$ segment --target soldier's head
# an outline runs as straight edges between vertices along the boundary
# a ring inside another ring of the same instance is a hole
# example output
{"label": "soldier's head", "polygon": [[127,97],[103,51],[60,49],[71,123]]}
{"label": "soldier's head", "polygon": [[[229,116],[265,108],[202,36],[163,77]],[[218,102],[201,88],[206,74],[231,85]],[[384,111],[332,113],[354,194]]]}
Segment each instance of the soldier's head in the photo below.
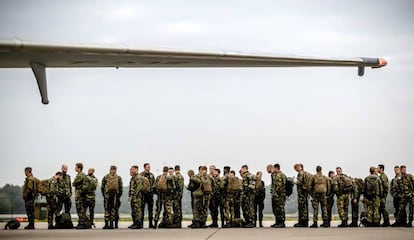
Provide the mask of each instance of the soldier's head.
{"label": "soldier's head", "polygon": [[269,174],[273,173],[274,169],[273,165],[272,164],[268,164],[266,167],[266,169]]}
{"label": "soldier's head", "polygon": [[31,176],[32,174],[32,168],[30,167],[26,167],[24,171],[25,171],[25,175],[27,176]]}
{"label": "soldier's head", "polygon": [[175,173],[180,173],[180,165],[175,165],[174,169],[175,171]]}
{"label": "soldier's head", "polygon": [[169,170],[168,166],[164,166],[163,169],[163,173],[168,173],[168,168]]}
{"label": "soldier's head", "polygon": [[206,174],[207,172],[207,167],[205,166],[201,166],[200,169],[200,174]]}
{"label": "soldier's head", "polygon": [[336,174],[338,175],[342,175],[342,168],[338,166],[336,169]]}
{"label": "soldier's head", "polygon": [[77,172],[81,172],[83,169],[83,164],[81,163],[76,163],[75,166],[75,171]]}
{"label": "soldier's head", "polygon": [[230,173],[230,168],[231,170],[230,166],[225,166],[223,169],[223,174],[225,175]]}
{"label": "soldier's head", "polygon": [[369,170],[370,174],[376,174],[376,168],[372,166],[372,168],[371,166]]}
{"label": "soldier's head", "polygon": [[330,170],[328,174],[329,178],[333,179],[335,176],[335,172],[331,170]]}
{"label": "soldier's head", "polygon": [[62,174],[66,174],[68,169],[68,166],[65,164],[63,164],[61,168],[61,170]]}
{"label": "soldier's head", "polygon": [[132,167],[131,165],[130,172],[130,176],[134,176],[138,174],[138,171],[139,169],[137,165],[133,165]]}
{"label": "soldier's head", "polygon": [[209,168],[209,174],[212,175],[213,175],[213,173],[216,168],[216,166],[214,165],[210,165]]}
{"label": "soldier's head", "polygon": [[318,165],[316,168],[316,172],[319,172],[317,173],[322,172],[322,167]]}
{"label": "soldier's head", "polygon": [[280,164],[277,163],[273,165],[273,172],[278,173],[280,172]]}
{"label": "soldier's head", "polygon": [[55,175],[55,179],[60,180],[62,177],[62,172],[56,172]]}
{"label": "soldier's head", "polygon": [[216,176],[220,176],[221,171],[219,170],[221,169],[216,168],[213,173],[215,177]]}
{"label": "soldier's head", "polygon": [[398,175],[402,172],[401,171],[399,166],[395,166],[394,168],[394,172],[397,176]]}
{"label": "soldier's head", "polygon": [[233,171],[232,169],[229,173],[230,175],[234,177],[235,176],[236,176],[234,169]]}
{"label": "soldier's head", "polygon": [[242,164],[240,171],[240,175],[241,175],[248,171],[248,165],[244,164],[243,166]]}
{"label": "soldier's head", "polygon": [[91,176],[94,174],[95,170],[94,168],[89,168],[88,171],[88,175]]}
{"label": "soldier's head", "polygon": [[144,167],[144,171],[149,172],[151,168],[149,163],[146,163],[142,166]]}
{"label": "soldier's head", "polygon": [[168,174],[171,176],[175,175],[174,174],[174,168],[173,167],[169,167],[168,170]]}
{"label": "soldier's head", "polygon": [[260,171],[259,170],[256,174],[256,176],[257,178],[262,179],[262,172]]}
{"label": "soldier's head", "polygon": [[406,174],[406,166],[405,165],[401,165],[400,168],[402,174]]}
{"label": "soldier's head", "polygon": [[382,174],[383,172],[384,174],[384,170],[385,166],[382,164],[379,164],[377,168],[377,172]]}
{"label": "soldier's head", "polygon": [[188,170],[187,174],[190,178],[194,176],[195,175],[194,171],[190,169],[191,170]]}
{"label": "soldier's head", "polygon": [[296,163],[294,166],[294,170],[298,172],[301,172],[303,169],[303,164],[299,163]]}
{"label": "soldier's head", "polygon": [[112,175],[116,174],[117,170],[117,167],[115,165],[111,165],[113,166],[110,166],[110,174]]}

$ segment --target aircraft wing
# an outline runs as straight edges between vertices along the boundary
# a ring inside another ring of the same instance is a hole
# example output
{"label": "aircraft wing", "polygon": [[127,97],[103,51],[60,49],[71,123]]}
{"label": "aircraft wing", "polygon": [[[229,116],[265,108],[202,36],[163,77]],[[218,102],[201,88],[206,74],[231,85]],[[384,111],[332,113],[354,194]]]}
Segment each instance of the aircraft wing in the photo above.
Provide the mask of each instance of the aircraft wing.
{"label": "aircraft wing", "polygon": [[24,41],[16,39],[7,41],[0,41],[0,68],[22,68],[31,67],[36,77],[42,97],[42,103],[48,104],[45,67],[69,67],[73,68],[82,67],[160,67],[269,67],[358,67],[358,75],[363,76],[365,67],[379,68],[386,65],[387,61],[382,58],[368,58],[364,57],[348,58],[323,58],[288,56],[251,54],[222,52],[208,52],[151,49],[130,47],[126,45],[103,46],[93,45],[43,43]]}

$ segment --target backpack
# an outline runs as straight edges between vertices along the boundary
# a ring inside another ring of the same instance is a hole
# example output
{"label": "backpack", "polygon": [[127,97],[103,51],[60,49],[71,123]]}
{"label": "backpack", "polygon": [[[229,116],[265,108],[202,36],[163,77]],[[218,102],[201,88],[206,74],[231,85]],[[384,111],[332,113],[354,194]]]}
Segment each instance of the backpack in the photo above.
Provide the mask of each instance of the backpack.
{"label": "backpack", "polygon": [[380,192],[379,185],[378,187],[378,182],[379,178],[375,175],[371,175],[367,177],[365,181],[365,192],[364,190],[365,195],[370,196],[379,196]]}
{"label": "backpack", "polygon": [[310,181],[313,176],[312,174],[305,171],[304,174],[303,188],[309,191],[310,189]]}
{"label": "backpack", "polygon": [[293,178],[289,177],[287,177],[286,180],[285,189],[286,193],[286,197],[287,197],[291,196],[293,192],[294,182]]}
{"label": "backpack", "polygon": [[39,194],[43,196],[49,193],[49,179],[41,180],[37,178],[33,178],[35,179],[35,191],[36,197]]}
{"label": "backpack", "polygon": [[364,189],[364,180],[360,178],[354,178],[354,184],[356,188],[360,194],[363,193]]}
{"label": "backpack", "polygon": [[73,227],[73,225],[70,213],[64,213],[61,215],[56,216],[56,223],[55,227],[58,229],[72,229]]}
{"label": "backpack", "polygon": [[14,230],[19,228],[20,226],[20,222],[17,220],[15,219],[11,219],[13,220],[8,221],[4,228],[5,230],[9,229],[10,230]]}
{"label": "backpack", "polygon": [[340,179],[339,188],[341,193],[351,193],[353,189],[353,185],[352,180],[351,178],[345,175],[342,175],[338,178]]}
{"label": "backpack", "polygon": [[238,178],[234,176],[230,176],[229,174],[228,179],[228,189],[232,191],[239,191],[241,187],[241,184]]}
{"label": "backpack", "polygon": [[86,175],[84,179],[82,187],[82,191],[86,193],[90,193],[95,192],[95,191],[97,187],[97,183],[96,178],[92,177],[93,176]]}
{"label": "backpack", "polygon": [[141,181],[142,187],[141,191],[145,193],[151,192],[150,191],[150,183],[148,179],[148,178],[142,176],[140,177]]}
{"label": "backpack", "polygon": [[163,174],[164,175],[160,175],[160,176],[157,183],[156,187],[157,191],[162,192],[166,192],[168,188],[167,183],[167,176]]}
{"label": "backpack", "polygon": [[204,175],[200,176],[202,183],[202,189],[203,193],[211,193],[212,191],[212,186],[210,177],[207,175]]}
{"label": "backpack", "polygon": [[318,174],[314,175],[314,192],[317,193],[325,193],[327,192],[326,181],[327,181],[326,177],[321,174]]}
{"label": "backpack", "polygon": [[263,188],[262,183],[262,179],[258,177],[256,177],[255,185],[255,189],[258,191],[262,189]]}
{"label": "backpack", "polygon": [[119,184],[118,177],[115,173],[115,175],[108,175],[107,182],[106,181],[106,186],[107,192],[114,193],[114,192],[118,192],[119,188]]}

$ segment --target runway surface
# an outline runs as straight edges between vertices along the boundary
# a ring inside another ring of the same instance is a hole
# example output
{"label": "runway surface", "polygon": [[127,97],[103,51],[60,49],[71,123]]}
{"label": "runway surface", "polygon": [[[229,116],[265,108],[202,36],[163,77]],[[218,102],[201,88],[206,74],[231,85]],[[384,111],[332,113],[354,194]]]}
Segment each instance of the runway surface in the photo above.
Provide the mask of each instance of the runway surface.
{"label": "runway surface", "polygon": [[[271,222],[265,222],[265,228],[257,228],[245,229],[241,228],[227,229],[218,228],[214,229],[210,228],[206,229],[190,229],[186,228],[178,229],[149,229],[131,230],[127,228],[130,222],[121,222],[120,229],[110,230],[102,230],[103,223],[98,223],[97,228],[85,230],[78,230],[74,229],[68,230],[47,230],[47,223],[36,223],[36,230],[24,230],[25,222],[19,230],[0,230],[0,239],[57,239],[61,240],[78,239],[115,239],[119,240],[136,239],[167,239],[169,240],[178,239],[182,240],[187,239],[197,240],[206,239],[246,240],[251,239],[276,239],[280,240],[287,239],[330,239],[360,239],[362,240],[373,239],[377,240],[382,239],[414,240],[414,228],[348,228],[319,228],[315,229],[305,228],[295,228],[291,227],[295,222],[288,222],[287,228],[283,229],[270,228]],[[0,226],[3,229],[5,223],[1,223]],[[334,227],[338,223],[332,223]],[[187,225],[187,222],[182,225]]]}

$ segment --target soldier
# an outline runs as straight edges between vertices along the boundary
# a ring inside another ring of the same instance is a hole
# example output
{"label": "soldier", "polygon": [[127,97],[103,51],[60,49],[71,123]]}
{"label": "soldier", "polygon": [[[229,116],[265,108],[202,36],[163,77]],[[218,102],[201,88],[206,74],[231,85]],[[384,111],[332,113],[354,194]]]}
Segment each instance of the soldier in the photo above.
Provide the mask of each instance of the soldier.
{"label": "soldier", "polygon": [[313,225],[309,226],[312,228],[318,228],[317,220],[318,222],[318,209],[320,204],[322,213],[322,217],[323,221],[322,227],[329,227],[328,223],[327,206],[327,194],[330,190],[330,182],[328,178],[322,174],[322,167],[317,165],[316,170],[317,174],[311,177],[309,186],[310,194],[312,198],[313,216]]}
{"label": "soldier", "polygon": [[[335,172],[331,170],[330,172],[329,170],[328,177],[330,182],[331,188],[327,195],[327,207],[328,223],[328,227],[330,227],[330,223],[332,219],[332,209],[334,204],[334,200],[335,192],[333,188],[333,180],[335,176]],[[321,226],[324,224],[320,225]]]}
{"label": "soldier", "polygon": [[188,170],[187,174],[190,180],[189,183],[186,188],[190,191],[191,205],[192,213],[193,215],[192,224],[186,226],[191,228],[194,224],[195,223],[194,216],[195,216],[194,201],[193,192],[197,190],[197,186],[196,186],[194,181],[191,181],[191,178],[193,178],[195,174],[193,170],[189,169],[191,170]]}
{"label": "soldier", "polygon": [[86,225],[87,218],[86,220],[85,203],[85,196],[83,193],[83,185],[86,177],[85,173],[82,172],[83,168],[83,164],[81,163],[76,163],[75,166],[75,170],[77,173],[72,185],[75,187],[75,200],[78,217],[78,224],[76,228],[77,229],[87,229],[91,226]]}
{"label": "soldier", "polygon": [[247,165],[243,165],[240,170],[240,173],[242,177],[242,194],[241,203],[243,214],[244,220],[245,222],[243,226],[245,228],[250,228],[255,227],[254,222],[254,206],[255,186],[256,180],[255,176],[251,174],[248,170],[248,166]]}
{"label": "soldier", "polygon": [[67,174],[68,167],[66,166],[68,165],[63,164],[61,168],[62,175],[61,182],[63,184],[63,188],[64,192],[61,195],[59,201],[59,209],[62,210],[64,206],[64,212],[69,214],[71,209],[72,201],[71,203],[72,191],[71,178],[69,174]]}
{"label": "soldier", "polygon": [[54,218],[54,217],[58,216],[60,212],[59,209],[59,203],[58,194],[61,188],[62,189],[63,189],[62,184],[61,186],[60,180],[62,176],[62,172],[58,172],[48,180],[48,192],[46,195],[46,199],[48,206],[47,205],[48,215],[48,229],[55,229],[54,224],[53,226]]}
{"label": "soldier", "polygon": [[181,166],[177,165],[174,168],[175,174],[176,192],[176,196],[173,200],[174,223],[175,224],[176,224],[178,228],[181,228],[182,216],[182,203],[184,184],[184,179],[181,173],[180,172],[180,167]]}
{"label": "soldier", "polygon": [[275,219],[275,223],[271,225],[271,227],[278,228],[285,228],[285,214],[286,192],[286,183],[287,179],[285,174],[280,170],[280,164],[275,164],[273,165],[267,165],[267,172],[271,174],[271,187],[270,191],[272,198],[272,209]]}
{"label": "soldier", "polygon": [[392,179],[390,192],[393,198],[394,214],[395,221],[392,225],[392,227],[399,227],[404,225],[404,224],[407,220],[406,212],[404,210],[401,215],[399,215],[399,211],[400,203],[404,195],[403,190],[400,185],[401,185],[401,171],[399,166],[395,166],[394,169],[395,177]]}
{"label": "soldier", "polygon": [[376,168],[371,166],[369,170],[371,174],[365,178],[364,183],[364,198],[363,200],[364,208],[367,214],[367,222],[363,224],[367,227],[379,227],[380,225],[379,206],[380,208],[380,197],[382,190],[381,180],[376,173]]}
{"label": "soldier", "polygon": [[298,163],[294,165],[295,172],[296,170],[297,174],[298,172],[296,186],[297,184],[298,202],[298,223],[295,224],[294,227],[308,227],[308,202],[309,194],[308,185],[310,178],[311,175],[303,170],[303,164],[299,163]]}
{"label": "soldier", "polygon": [[[401,179],[397,182],[402,191],[403,194],[399,204],[399,212],[398,210],[399,215],[398,219],[401,226],[410,227],[412,227],[413,215],[412,199],[413,189],[413,178],[411,174],[407,174],[405,165],[401,165],[400,167],[401,171]],[[408,204],[409,206],[409,216],[408,223],[404,220],[404,216],[407,216],[406,212],[406,208]]]}
{"label": "soldier", "polygon": [[[163,168],[163,173],[155,178],[156,195],[157,193],[156,210],[154,220],[154,224],[153,228],[161,227],[165,227],[168,225],[172,224],[173,220],[172,204],[169,198],[171,187],[168,187],[174,184],[172,177],[168,175],[169,168],[165,166]],[[158,227],[158,223],[160,216],[162,208],[164,207],[163,220]]]}
{"label": "soldier", "polygon": [[96,194],[95,194],[98,183],[98,179],[94,176],[94,172],[95,172],[94,168],[88,168],[88,173],[86,177],[88,181],[88,185],[86,190],[85,188],[85,194],[86,198],[85,205],[85,211],[86,213],[89,209],[89,216],[91,228],[93,225],[96,229],[96,226],[94,222],[94,211],[96,200]]}
{"label": "soldier", "polygon": [[102,229],[111,229],[118,228],[118,220],[119,218],[118,211],[120,203],[120,198],[123,192],[123,187],[122,178],[117,175],[117,166],[111,166],[108,174],[103,177],[101,184],[101,191],[104,198],[104,207],[105,211],[104,215],[105,225]]}
{"label": "soldier", "polygon": [[27,215],[29,224],[24,228],[26,229],[35,229],[34,222],[34,201],[36,197],[37,186],[36,185],[36,180],[32,173],[32,168],[30,167],[26,167],[25,170],[25,177],[26,175],[25,181],[23,187],[23,193],[22,193],[25,204],[26,213]]}
{"label": "soldier", "polygon": [[239,179],[236,175],[235,171],[233,170],[230,171],[230,176],[233,177],[234,180],[232,185],[236,184],[234,188],[233,186],[233,189],[238,189],[235,191],[233,191],[234,213],[234,220],[232,223],[232,227],[241,227],[242,223],[241,216],[241,205],[242,185],[242,179]]}
{"label": "soldier", "polygon": [[359,205],[361,194],[363,193],[364,185],[364,180],[363,180],[359,178],[352,178],[350,177],[352,181],[353,186],[353,190],[350,194],[351,207],[352,217],[352,222],[347,226],[350,227],[358,227],[359,209]]}
{"label": "soldier", "polygon": [[225,198],[226,194],[225,193],[221,187],[221,185],[222,177],[220,176],[221,172],[220,169],[216,168],[215,171],[216,176],[215,177],[215,182],[216,186],[218,189],[218,194],[219,204],[219,209],[221,221],[221,226],[223,229],[225,222],[224,210]]}
{"label": "soldier", "polygon": [[388,178],[384,171],[384,166],[383,164],[379,164],[377,168],[377,172],[379,175],[380,179],[382,183],[383,191],[381,195],[380,196],[380,210],[379,208],[380,214],[380,218],[382,214],[383,220],[384,221],[382,225],[380,226],[385,227],[386,227],[390,226],[389,215],[389,214],[386,207],[386,201],[389,190],[390,190]]}
{"label": "soldier", "polygon": [[344,174],[343,175],[341,166],[336,168],[336,173],[337,173],[333,180],[333,188],[335,193],[337,197],[337,206],[339,215],[342,222],[341,223],[341,224],[337,226],[342,228],[347,227],[348,223],[347,224],[348,218],[349,194],[350,194],[353,188],[352,184],[352,180]]}
{"label": "soldier", "polygon": [[197,185],[197,190],[193,192],[194,208],[194,223],[190,228],[207,228],[206,223],[207,219],[208,209],[210,198],[212,190],[212,178],[207,173],[207,166],[199,166],[199,174],[192,177],[190,180],[196,187]]}
{"label": "soldier", "polygon": [[144,171],[139,174],[147,178],[150,184],[150,191],[146,193],[143,193],[142,215],[142,219],[141,221],[143,224],[144,220],[145,205],[147,205],[148,214],[149,228],[153,228],[154,227],[153,222],[153,213],[154,199],[155,187],[154,182],[155,184],[155,178],[154,174],[150,172],[151,168],[150,164],[145,162],[144,167]]}
{"label": "soldier", "polygon": [[262,179],[262,171],[261,173],[260,171],[256,173],[256,190],[254,200],[254,221],[255,219],[254,223],[255,227],[258,219],[259,221],[259,227],[263,227],[263,218],[264,202],[266,193],[265,190],[265,184],[263,180]]}
{"label": "soldier", "polygon": [[211,165],[209,168],[209,174],[213,180],[213,188],[211,193],[210,204],[209,208],[212,220],[212,224],[209,225],[210,228],[217,228],[218,226],[218,214],[220,203],[220,192],[219,181],[220,179],[216,170],[216,169],[215,165]]}
{"label": "soldier", "polygon": [[129,192],[128,194],[131,206],[131,215],[133,222],[133,224],[127,228],[134,229],[140,229],[143,227],[142,218],[142,202],[143,198],[142,193],[142,182],[141,178],[144,176],[138,175],[138,167],[139,166],[135,165],[130,168],[130,175],[131,177],[129,187]]}

